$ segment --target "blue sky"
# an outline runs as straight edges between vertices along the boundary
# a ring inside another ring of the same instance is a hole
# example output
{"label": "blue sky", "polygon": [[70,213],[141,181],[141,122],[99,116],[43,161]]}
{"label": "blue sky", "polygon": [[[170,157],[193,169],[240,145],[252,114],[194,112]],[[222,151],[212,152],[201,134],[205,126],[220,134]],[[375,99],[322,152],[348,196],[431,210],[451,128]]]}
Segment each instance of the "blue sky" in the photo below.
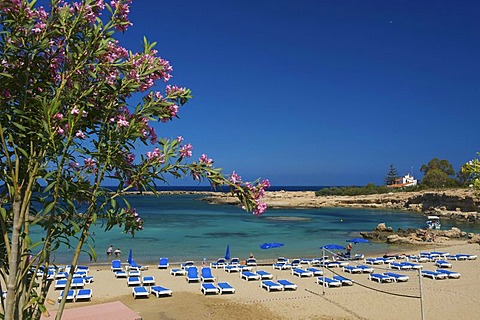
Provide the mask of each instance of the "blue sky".
{"label": "blue sky", "polygon": [[[188,87],[193,91],[194,99],[181,110],[178,120],[157,126],[158,136],[173,137],[181,135],[194,146],[194,159],[205,153],[229,174],[234,169],[246,180],[268,177],[273,185],[362,185],[372,182],[382,185],[390,164],[394,164],[400,174],[412,173],[420,178],[419,168],[434,157],[450,160],[456,171],[464,163],[475,157],[479,149],[480,58],[480,3],[476,1],[419,1],[297,0],[177,1],[133,0],[130,17],[134,24],[124,35],[119,35],[120,44],[134,51],[140,50],[143,37],[156,42],[160,56],[170,61],[175,69],[170,83]],[[191,184],[190,180],[171,181],[173,186]]]}
{"label": "blue sky", "polygon": [[151,41],[157,41],[159,54],[171,62],[174,68],[172,83],[188,87],[193,90],[194,99],[180,111],[180,120],[158,126],[159,136],[182,136],[194,145],[195,158],[206,152],[224,172],[238,171],[244,179],[269,178],[273,185],[361,185],[371,182],[382,184],[391,163],[401,175],[410,172],[421,178],[419,167],[435,157],[449,160],[456,170],[479,152],[480,54],[480,3],[476,1],[340,1],[305,0],[171,1],[137,1],[132,4],[130,17],[134,24],[121,39],[121,44],[134,51],[139,48],[144,35]]}

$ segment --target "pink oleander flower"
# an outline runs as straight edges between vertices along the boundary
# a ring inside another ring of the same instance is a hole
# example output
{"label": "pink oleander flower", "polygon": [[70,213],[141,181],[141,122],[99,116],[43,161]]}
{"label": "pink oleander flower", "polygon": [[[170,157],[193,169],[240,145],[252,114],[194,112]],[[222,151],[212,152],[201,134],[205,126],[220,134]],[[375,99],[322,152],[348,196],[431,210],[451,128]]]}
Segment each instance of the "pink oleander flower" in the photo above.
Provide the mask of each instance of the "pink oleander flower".
{"label": "pink oleander flower", "polygon": [[266,204],[261,202],[257,202],[257,204],[254,209],[253,212],[254,215],[259,215],[263,214],[266,210],[267,209],[267,205]]}
{"label": "pink oleander flower", "polygon": [[181,147],[179,152],[181,157],[186,157],[188,158],[192,156],[192,152],[193,146],[189,143]]}
{"label": "pink oleander flower", "polygon": [[243,181],[241,181],[241,177],[237,174],[236,173],[234,170],[231,175],[229,180],[234,184],[239,184]]}
{"label": "pink oleander flower", "polygon": [[59,135],[64,136],[65,132],[63,128],[59,127],[57,127],[56,130]]}
{"label": "pink oleander flower", "polygon": [[63,115],[60,113],[56,113],[53,117],[54,120],[59,120],[61,121],[63,119]]}
{"label": "pink oleander flower", "polygon": [[117,118],[117,122],[118,126],[123,127],[127,127],[129,126],[129,122],[126,120],[125,116],[121,115],[120,114]]}
{"label": "pink oleander flower", "polygon": [[80,111],[76,106],[74,106],[71,111],[71,114],[73,115],[77,115],[81,112]]}
{"label": "pink oleander flower", "polygon": [[128,16],[130,12],[129,6],[132,1],[133,0],[125,0],[121,1],[115,0],[111,0],[110,3],[111,7],[115,10],[115,14],[114,18],[115,22],[115,28],[120,31],[125,31],[129,28],[128,27],[133,25],[133,23],[129,21]]}
{"label": "pink oleander flower", "polygon": [[208,157],[206,154],[202,154],[200,158],[199,157],[199,162],[205,164],[207,166],[212,166],[213,162],[213,159],[209,158]]}
{"label": "pink oleander flower", "polygon": [[181,142],[185,139],[181,136],[179,136],[175,139],[179,142]]}
{"label": "pink oleander flower", "polygon": [[78,130],[75,135],[76,137],[81,139],[85,139],[85,135],[82,130]]}
{"label": "pink oleander flower", "polygon": [[91,158],[86,158],[88,159],[84,159],[85,167],[94,167],[96,165],[96,161],[95,160]]}
{"label": "pink oleander flower", "polygon": [[164,156],[158,148],[156,148],[151,152],[147,152],[146,154],[148,161],[152,161],[157,160],[161,163],[165,162],[164,161]]}
{"label": "pink oleander flower", "polygon": [[130,153],[131,154],[126,155],[125,160],[127,164],[132,164],[135,158],[135,155]]}
{"label": "pink oleander flower", "polygon": [[78,162],[71,161],[69,164],[69,167],[72,168],[78,168],[80,166]]}
{"label": "pink oleander flower", "polygon": [[157,134],[156,133],[155,128],[151,127],[149,127],[149,131],[150,141],[151,144],[155,144],[158,140]]}
{"label": "pink oleander flower", "polygon": [[165,89],[167,95],[172,95],[178,93],[184,93],[186,89],[185,87],[179,87],[176,85],[170,86],[172,85],[167,85]]}
{"label": "pink oleander flower", "polygon": [[268,179],[264,179],[261,183],[261,184],[263,187],[264,188],[268,188],[270,187],[270,183]]}

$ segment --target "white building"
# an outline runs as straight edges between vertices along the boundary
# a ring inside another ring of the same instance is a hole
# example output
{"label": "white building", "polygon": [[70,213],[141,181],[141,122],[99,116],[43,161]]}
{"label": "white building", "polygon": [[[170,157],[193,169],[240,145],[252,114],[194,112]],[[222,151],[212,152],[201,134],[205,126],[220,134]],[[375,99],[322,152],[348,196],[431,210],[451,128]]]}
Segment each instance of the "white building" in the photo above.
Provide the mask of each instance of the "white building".
{"label": "white building", "polygon": [[388,187],[393,188],[400,188],[412,186],[416,186],[418,181],[412,176],[410,174],[406,174],[405,176],[396,179],[394,184],[388,185]]}

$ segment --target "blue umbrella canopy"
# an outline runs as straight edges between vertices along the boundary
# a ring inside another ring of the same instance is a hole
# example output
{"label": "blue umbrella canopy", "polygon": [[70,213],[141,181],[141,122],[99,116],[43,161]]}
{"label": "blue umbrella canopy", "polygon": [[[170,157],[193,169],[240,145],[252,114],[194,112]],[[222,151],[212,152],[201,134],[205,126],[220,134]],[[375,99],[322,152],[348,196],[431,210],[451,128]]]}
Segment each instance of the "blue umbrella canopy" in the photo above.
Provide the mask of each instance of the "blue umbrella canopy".
{"label": "blue umbrella canopy", "polygon": [[278,243],[272,242],[270,243],[264,243],[259,247],[262,249],[268,249],[284,246],[284,244],[282,243]]}
{"label": "blue umbrella canopy", "polygon": [[347,249],[343,246],[335,244],[327,244],[329,245],[321,246],[320,249],[324,249],[322,248],[329,250],[343,250]]}
{"label": "blue umbrella canopy", "polygon": [[223,257],[227,260],[231,259],[230,258],[230,249],[228,244],[226,248],[225,257]]}
{"label": "blue umbrella canopy", "polygon": [[355,244],[360,243],[369,243],[369,240],[368,239],[360,238],[351,238],[353,239],[346,240],[346,242],[350,242]]}

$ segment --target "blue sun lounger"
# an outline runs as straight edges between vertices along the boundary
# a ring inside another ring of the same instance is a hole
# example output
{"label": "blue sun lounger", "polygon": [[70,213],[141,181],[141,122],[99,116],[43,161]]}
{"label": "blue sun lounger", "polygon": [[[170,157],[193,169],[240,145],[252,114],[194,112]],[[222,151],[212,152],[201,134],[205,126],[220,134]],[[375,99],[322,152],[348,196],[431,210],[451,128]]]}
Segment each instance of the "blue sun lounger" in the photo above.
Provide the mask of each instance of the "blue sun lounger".
{"label": "blue sun lounger", "polygon": [[457,254],[455,256],[457,261],[458,260],[473,260],[477,259],[477,255],[469,254]]}
{"label": "blue sun lounger", "polygon": [[301,269],[302,268],[293,268],[292,271],[292,275],[293,275],[297,276],[301,278],[302,277],[311,277],[313,276],[313,272]]}
{"label": "blue sun lounger", "polygon": [[218,269],[218,268],[222,268],[227,265],[226,259],[222,258],[217,259],[217,262],[214,262],[210,264],[210,267]]}
{"label": "blue sun lounger", "polygon": [[281,285],[282,285],[284,291],[285,290],[295,290],[297,289],[297,285],[293,283],[288,280],[284,279],[281,279],[276,281]]}
{"label": "blue sun lounger", "polygon": [[194,266],[194,261],[188,260],[190,261],[186,261],[186,262],[181,264],[181,268],[185,270],[189,268]]}
{"label": "blue sun lounger", "polygon": [[343,285],[348,286],[352,286],[354,282],[352,281],[354,280],[349,279],[339,275],[335,275],[334,277],[333,275],[333,280],[337,280],[341,282],[342,284]]}
{"label": "blue sun lounger", "polygon": [[259,274],[248,271],[243,271],[245,272],[241,272],[241,278],[247,281],[254,280],[260,280],[261,278],[261,276]]}
{"label": "blue sun lounger", "polygon": [[127,286],[134,286],[141,285],[141,281],[140,277],[134,276],[132,277],[128,277],[127,280]]}
{"label": "blue sun lounger", "polygon": [[447,274],[435,271],[423,270],[422,272],[421,270],[421,275],[425,277],[427,277],[436,280],[447,279],[448,277],[448,275]]}
{"label": "blue sun lounger", "polygon": [[437,269],[436,272],[443,273],[447,275],[449,279],[450,278],[456,279],[460,278],[461,274],[461,273],[449,270],[441,269]]}
{"label": "blue sun lounger", "polygon": [[388,283],[395,282],[395,278],[391,276],[389,276],[382,274],[377,273],[373,273],[369,275],[369,279],[373,281],[377,281],[379,283]]}
{"label": "blue sun lounger", "polygon": [[342,286],[342,282],[338,280],[327,277],[325,277],[321,276],[323,277],[318,277],[316,280],[317,284],[321,285],[325,285],[327,287],[340,287]]}
{"label": "blue sun lounger", "polygon": [[411,270],[412,268],[412,266],[404,263],[402,261],[401,263],[397,262],[393,262],[389,264],[389,266],[391,269],[404,270]]}
{"label": "blue sun lounger", "polygon": [[150,293],[155,295],[157,298],[161,296],[171,296],[172,294],[172,290],[169,289],[161,286],[156,285],[158,286],[151,286],[150,289]]}
{"label": "blue sun lounger", "polygon": [[142,285],[145,286],[150,286],[155,284],[155,280],[154,276],[143,276],[142,279]]}
{"label": "blue sun lounger", "polygon": [[209,294],[207,293],[212,293],[217,294],[218,292],[218,288],[212,283],[202,283],[201,286],[201,290],[204,295]]}
{"label": "blue sun lounger", "polygon": [[118,270],[114,272],[116,278],[127,278],[127,272],[123,270]]}
{"label": "blue sun lounger", "polygon": [[204,282],[215,281],[216,278],[212,275],[212,269],[209,267],[202,267],[201,272],[201,281]]}
{"label": "blue sun lounger", "polygon": [[76,293],[75,297],[75,301],[81,300],[85,300],[87,301],[91,299],[92,295],[92,289],[88,288],[84,289],[79,289]]}
{"label": "blue sun lounger", "polygon": [[255,258],[248,258],[245,262],[246,265],[249,266],[257,266],[257,262]]}
{"label": "blue sun lounger", "polygon": [[192,266],[187,269],[186,281],[189,283],[191,282],[195,282],[200,281],[200,278],[198,274],[198,269],[196,266]]}
{"label": "blue sun lounger", "polygon": [[169,266],[169,259],[165,257],[161,257],[159,260],[158,269],[167,269]]}
{"label": "blue sun lounger", "polygon": [[323,271],[320,269],[313,267],[309,267],[307,268],[306,269],[306,270],[312,272],[313,274],[313,276],[319,276],[323,275]]}
{"label": "blue sun lounger", "polygon": [[374,272],[374,268],[369,266],[363,265],[358,265],[357,268],[361,269],[361,272],[364,273],[372,273]]}
{"label": "blue sun lounger", "polygon": [[219,282],[217,284],[219,291],[220,294],[227,293],[235,293],[235,289],[227,282]]}
{"label": "blue sun lounger", "polygon": [[395,278],[395,281],[398,282],[405,282],[409,280],[409,277],[407,275],[399,274],[391,272],[384,272],[383,274],[387,276],[389,276]]}
{"label": "blue sun lounger", "polygon": [[423,267],[424,266],[418,263],[414,263],[407,261],[402,262],[400,263],[406,266],[408,266],[412,269],[419,270],[417,269],[422,269]]}
{"label": "blue sun lounger", "polygon": [[186,275],[186,271],[183,269],[182,269],[175,268],[170,270],[170,275],[175,276]]}
{"label": "blue sun lounger", "polygon": [[435,262],[435,266],[439,268],[452,268],[452,264],[451,263],[447,261],[442,259],[443,260],[438,260]]}
{"label": "blue sun lounger", "polygon": [[265,289],[270,292],[270,291],[274,290],[278,291],[282,291],[284,287],[280,284],[276,282],[269,280],[264,280],[262,281],[261,282],[261,287]]}
{"label": "blue sun lounger", "polygon": [[123,268],[121,264],[121,260],[112,260],[111,265],[111,270],[114,271],[119,271],[123,270]]}
{"label": "blue sun lounger", "polygon": [[348,265],[350,266],[344,266],[343,269],[344,272],[353,273],[351,274],[356,273],[363,273],[363,269],[356,266],[352,266]]}
{"label": "blue sun lounger", "polygon": [[141,286],[139,287],[133,287],[132,290],[132,294],[135,299],[138,298],[143,297],[147,298],[149,297],[149,293],[147,289],[145,287]]}
{"label": "blue sun lounger", "polygon": [[240,272],[241,269],[239,264],[235,264],[233,265],[228,265],[224,266],[224,270],[229,273],[236,272]]}
{"label": "blue sun lounger", "polygon": [[[67,294],[66,302],[67,300],[67,302],[74,301],[75,297],[75,290],[69,290]],[[63,289],[60,293],[59,298],[58,296],[58,301],[60,302],[63,296],[64,292],[64,290]]]}
{"label": "blue sun lounger", "polygon": [[366,258],[365,261],[365,263],[373,265],[384,264],[385,262],[383,258]]}
{"label": "blue sun lounger", "polygon": [[261,280],[270,279],[274,278],[273,277],[273,274],[270,273],[266,271],[262,270],[258,270],[255,272],[259,275],[260,275]]}

